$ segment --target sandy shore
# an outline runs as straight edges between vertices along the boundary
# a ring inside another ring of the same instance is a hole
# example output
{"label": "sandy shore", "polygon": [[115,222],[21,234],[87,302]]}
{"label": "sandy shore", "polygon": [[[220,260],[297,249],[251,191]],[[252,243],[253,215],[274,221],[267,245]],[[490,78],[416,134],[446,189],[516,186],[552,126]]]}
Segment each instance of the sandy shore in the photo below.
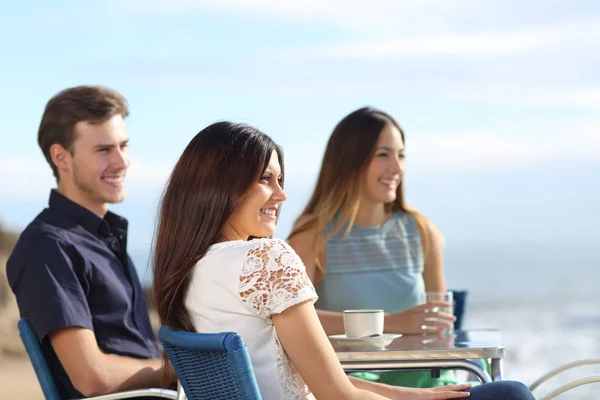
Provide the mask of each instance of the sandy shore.
{"label": "sandy shore", "polygon": [[3,356],[0,360],[0,399],[38,400],[43,400],[43,395],[33,369],[28,359],[29,358]]}
{"label": "sandy shore", "polygon": [[15,299],[8,287],[4,274],[6,257],[0,254],[0,290],[0,325],[0,399],[8,399],[31,400],[43,399],[43,395],[35,374],[18,334],[17,322],[19,318],[19,314]]}

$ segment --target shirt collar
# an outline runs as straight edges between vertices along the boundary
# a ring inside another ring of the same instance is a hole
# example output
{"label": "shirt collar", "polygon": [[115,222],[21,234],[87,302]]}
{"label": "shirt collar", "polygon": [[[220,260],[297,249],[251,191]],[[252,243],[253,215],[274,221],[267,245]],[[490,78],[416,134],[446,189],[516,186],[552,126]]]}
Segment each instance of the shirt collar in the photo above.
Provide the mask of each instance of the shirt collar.
{"label": "shirt collar", "polygon": [[75,222],[90,232],[94,234],[100,233],[101,235],[106,236],[110,233],[112,227],[126,230],[128,224],[126,220],[118,215],[108,211],[104,218],[101,218],[89,210],[64,196],[55,189],[52,189],[50,194],[49,205],[50,210],[57,211],[66,215]]}

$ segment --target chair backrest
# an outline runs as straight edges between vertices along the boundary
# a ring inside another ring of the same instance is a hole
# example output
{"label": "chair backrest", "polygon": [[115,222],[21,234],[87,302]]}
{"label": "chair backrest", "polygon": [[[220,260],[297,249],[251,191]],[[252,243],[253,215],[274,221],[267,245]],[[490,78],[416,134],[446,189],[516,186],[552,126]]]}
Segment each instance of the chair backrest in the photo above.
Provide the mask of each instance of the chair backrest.
{"label": "chair backrest", "polygon": [[159,330],[159,337],[188,399],[193,400],[215,399],[246,400],[261,400],[260,394],[247,349],[239,335],[233,332],[213,333],[208,334],[177,331],[162,325]]}
{"label": "chair backrest", "polygon": [[464,321],[464,316],[466,307],[466,303],[468,295],[468,291],[464,290],[450,290],[453,294],[454,305],[453,310],[455,317],[456,315],[456,320],[454,323],[454,330],[462,330],[462,325]]}
{"label": "chair backrest", "polygon": [[59,394],[53,378],[40,346],[40,344],[36,334],[27,318],[21,318],[18,323],[18,327],[21,339],[23,343],[32,364],[46,400],[60,400]]}

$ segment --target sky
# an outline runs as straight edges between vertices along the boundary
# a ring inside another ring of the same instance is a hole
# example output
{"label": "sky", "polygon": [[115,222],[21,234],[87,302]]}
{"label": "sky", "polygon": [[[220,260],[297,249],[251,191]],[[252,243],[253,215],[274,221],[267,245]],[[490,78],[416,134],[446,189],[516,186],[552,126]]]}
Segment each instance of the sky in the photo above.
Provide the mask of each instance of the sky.
{"label": "sky", "polygon": [[600,238],[600,9],[598,1],[446,0],[361,1],[197,0],[126,0],[94,2],[22,0],[0,6],[0,93],[0,221],[11,229],[20,230],[45,207],[54,179],[36,143],[37,129],[46,101],[61,89],[80,84],[100,84],[119,90],[129,101],[131,114],[127,121],[133,162],[127,177],[127,200],[111,209],[130,219],[129,249],[143,249],[150,247],[158,202],[169,172],[192,136],[217,119],[244,122],[256,126],[284,147],[286,159],[286,191],[289,198],[282,210],[277,236],[285,237],[310,195],[329,134],[340,119],[361,106],[372,105],[392,114],[406,133],[407,170],[405,180],[407,202],[429,216],[444,233],[447,243],[474,242],[596,243]]}

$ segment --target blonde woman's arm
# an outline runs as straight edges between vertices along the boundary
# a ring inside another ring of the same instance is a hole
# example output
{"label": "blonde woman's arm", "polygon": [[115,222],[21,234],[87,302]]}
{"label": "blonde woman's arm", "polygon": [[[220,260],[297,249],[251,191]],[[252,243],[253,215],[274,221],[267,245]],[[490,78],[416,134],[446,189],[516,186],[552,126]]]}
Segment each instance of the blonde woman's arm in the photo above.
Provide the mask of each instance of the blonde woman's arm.
{"label": "blonde woman's arm", "polygon": [[423,276],[425,284],[425,288],[427,292],[443,292],[447,290],[444,274],[443,257],[443,250],[444,242],[442,234],[430,220],[426,220],[425,229],[426,227],[428,238],[428,244],[425,255],[424,262],[424,269]]}
{"label": "blonde woman's arm", "polygon": [[[288,239],[288,243],[298,255],[304,264],[308,276],[313,284],[316,286],[325,278],[323,272],[325,268],[326,258],[325,245],[320,253],[315,247],[314,234],[314,230],[307,230],[296,234]],[[342,313],[322,310],[317,309],[316,311],[323,328],[327,335],[340,334],[344,334],[343,317]],[[318,243],[326,243],[324,235],[316,241]],[[320,267],[316,264],[319,263]]]}
{"label": "blonde woman's arm", "polygon": [[306,269],[307,274],[314,285],[318,285],[323,278],[325,266],[326,258],[325,246],[322,246],[323,250],[319,252],[315,245],[318,243],[324,244],[326,240],[325,236],[323,235],[315,241],[315,232],[312,228],[295,234],[288,239],[288,243],[294,250],[301,259]]}

